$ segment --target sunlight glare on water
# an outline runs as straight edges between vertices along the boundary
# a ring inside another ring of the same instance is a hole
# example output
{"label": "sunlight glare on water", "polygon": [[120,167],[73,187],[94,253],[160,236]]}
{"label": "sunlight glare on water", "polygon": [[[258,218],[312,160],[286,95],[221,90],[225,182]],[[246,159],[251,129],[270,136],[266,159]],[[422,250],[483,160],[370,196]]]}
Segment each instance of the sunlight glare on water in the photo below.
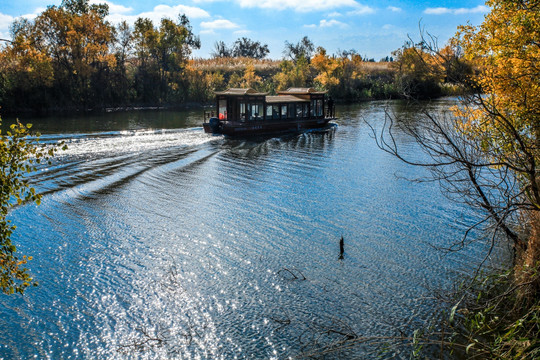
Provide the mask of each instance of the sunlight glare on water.
{"label": "sunlight glare on water", "polygon": [[[14,209],[9,217],[18,227],[13,238],[20,252],[34,257],[29,266],[40,287],[29,289],[24,297],[0,296],[0,358],[181,359],[286,358],[310,354],[342,340],[344,336],[398,336],[401,332],[409,334],[430,317],[432,289],[449,286],[481,258],[483,248],[480,242],[463,253],[445,255],[431,246],[446,246],[461,236],[463,229],[452,220],[471,218],[471,211],[444,198],[435,183],[411,183],[395,175],[413,177],[423,176],[422,169],[412,168],[378,149],[363,118],[378,127],[383,123],[385,103],[376,103],[340,108],[337,124],[323,130],[272,138],[235,140],[204,134],[201,127],[183,123],[156,130],[132,128],[66,133],[50,131],[43,138],[47,141],[65,140],[70,149],[57,155],[52,164],[37,171],[30,180],[45,194],[41,206],[30,204]],[[360,345],[329,356],[369,357],[373,350]],[[412,154],[418,150],[408,138],[397,136],[403,150]],[[409,358],[406,348],[390,350],[388,358]],[[340,236],[345,237],[345,259],[338,260]]]}

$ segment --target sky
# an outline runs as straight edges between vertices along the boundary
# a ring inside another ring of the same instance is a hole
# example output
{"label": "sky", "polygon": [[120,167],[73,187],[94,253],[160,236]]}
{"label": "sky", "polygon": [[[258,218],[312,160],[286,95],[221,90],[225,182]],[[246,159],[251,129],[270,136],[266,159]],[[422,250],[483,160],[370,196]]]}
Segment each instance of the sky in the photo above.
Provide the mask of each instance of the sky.
{"label": "sky", "polygon": [[[392,51],[400,48],[409,37],[418,41],[421,28],[438,39],[439,45],[443,46],[456,31],[458,25],[466,24],[479,25],[489,9],[481,0],[416,1],[412,0],[135,0],[91,0],[92,3],[107,3],[109,7],[108,21],[115,23],[125,20],[132,23],[139,17],[150,18],[157,27],[161,18],[165,17],[176,20],[181,12],[187,15],[195,33],[201,40],[201,49],[194,51],[193,57],[209,58],[216,41],[223,41],[230,46],[237,38],[245,37],[268,45],[270,51],[269,58],[282,59],[286,41],[296,43],[306,35],[317,46],[323,46],[330,54],[353,49],[363,56],[377,60],[391,55]],[[0,39],[10,39],[9,26],[18,17],[33,18],[50,5],[60,5],[62,0],[0,0]]]}

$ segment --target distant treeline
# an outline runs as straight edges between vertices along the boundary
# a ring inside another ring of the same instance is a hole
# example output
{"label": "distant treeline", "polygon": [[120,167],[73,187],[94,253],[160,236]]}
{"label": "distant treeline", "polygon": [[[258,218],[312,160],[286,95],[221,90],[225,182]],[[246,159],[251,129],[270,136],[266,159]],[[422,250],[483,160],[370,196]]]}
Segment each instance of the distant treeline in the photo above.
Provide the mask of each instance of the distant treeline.
{"label": "distant treeline", "polygon": [[448,52],[448,67],[433,63],[427,54],[422,57],[408,55],[422,51],[420,46],[408,44],[393,53],[394,60],[388,57],[377,63],[363,59],[354,49],[329,55],[323,47],[316,47],[306,36],[295,44],[286,41],[283,61],[264,60],[268,53],[268,46],[246,38],[239,39],[229,48],[222,42],[217,42],[211,59],[191,59],[192,50],[200,48],[200,39],[193,33],[188,17],[181,15],[175,20],[163,18],[158,26],[149,19],[139,18],[132,27],[125,21],[115,26],[105,20],[108,13],[108,4],[90,4],[88,0],[64,0],[60,6],[50,6],[33,20],[19,19],[11,25],[12,40],[4,40],[5,45],[0,49],[0,105],[2,113],[18,114],[22,112],[48,113],[55,112],[90,111],[133,106],[177,106],[188,103],[205,103],[213,99],[213,92],[231,87],[250,87],[272,93],[290,87],[311,87],[327,90],[336,100],[350,102],[369,99],[397,98],[402,96],[437,97],[448,91],[448,72],[454,71],[451,60],[458,57],[454,52]]}

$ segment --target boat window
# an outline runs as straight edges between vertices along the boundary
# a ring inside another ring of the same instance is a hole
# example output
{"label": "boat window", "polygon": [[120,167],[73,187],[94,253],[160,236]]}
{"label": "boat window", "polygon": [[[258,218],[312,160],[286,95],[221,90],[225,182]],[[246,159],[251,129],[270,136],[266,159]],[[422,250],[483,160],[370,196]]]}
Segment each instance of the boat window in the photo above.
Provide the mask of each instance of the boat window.
{"label": "boat window", "polygon": [[256,120],[264,120],[264,104],[262,103],[257,103],[256,106],[256,113],[255,111]]}
{"label": "boat window", "polygon": [[264,107],[262,103],[257,103],[255,104],[248,104],[249,121],[250,120],[262,120],[264,115],[263,112]]}
{"label": "boat window", "polygon": [[266,114],[265,114],[267,119],[271,119],[273,117],[272,114],[272,105],[267,105],[266,108]]}
{"label": "boat window", "polygon": [[240,121],[245,121],[246,119],[246,104],[242,102],[240,104]]}
{"label": "boat window", "polygon": [[281,105],[281,117],[282,119],[287,118],[287,105]]}
{"label": "boat window", "polygon": [[315,100],[311,100],[310,112],[310,116],[313,117],[315,116],[316,101]]}
{"label": "boat window", "polygon": [[305,104],[302,104],[303,109],[302,114],[303,112],[303,117],[305,118],[309,117],[309,108],[308,103],[303,103]]}
{"label": "boat window", "polygon": [[218,113],[219,119],[222,120],[227,119],[227,100],[223,99],[221,99],[220,101],[219,99]]}
{"label": "boat window", "polygon": [[316,100],[316,116],[322,116],[323,114],[323,101],[321,100]]}
{"label": "boat window", "polygon": [[288,107],[288,117],[291,118],[295,118],[295,104],[289,104]]}
{"label": "boat window", "polygon": [[279,105],[272,105],[272,118],[274,119],[278,119],[280,118]]}
{"label": "boat window", "polygon": [[302,104],[297,104],[296,107],[296,116],[297,118],[301,118],[303,117],[302,112]]}

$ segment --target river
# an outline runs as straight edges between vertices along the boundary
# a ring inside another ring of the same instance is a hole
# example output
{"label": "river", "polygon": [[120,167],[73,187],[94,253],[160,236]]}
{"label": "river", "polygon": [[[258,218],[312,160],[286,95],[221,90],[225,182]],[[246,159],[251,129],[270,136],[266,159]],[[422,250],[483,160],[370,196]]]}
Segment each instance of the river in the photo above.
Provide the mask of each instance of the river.
{"label": "river", "polygon": [[[68,148],[30,177],[44,197],[40,206],[29,204],[13,209],[9,217],[18,227],[12,238],[20,253],[34,256],[28,266],[40,286],[28,289],[24,296],[0,296],[0,359],[216,359],[251,358],[280,359],[321,353],[348,337],[398,337],[426,324],[435,306],[434,290],[450,288],[481,261],[485,250],[482,242],[474,243],[464,251],[447,254],[434,247],[449,245],[463,236],[464,226],[476,216],[472,210],[445,199],[436,183],[414,183],[404,179],[426,176],[425,170],[409,166],[377,148],[366,120],[376,128],[382,126],[386,108],[398,114],[408,111],[397,102],[374,102],[337,108],[337,123],[323,130],[272,138],[236,140],[204,134],[200,122],[202,111],[139,111],[107,114],[94,117],[41,119],[32,121],[45,142],[66,141]],[[328,352],[328,358],[357,357],[409,358],[410,347],[392,347],[381,354],[385,341],[374,347],[357,342],[355,347]],[[399,146],[406,155],[420,156],[415,142],[397,133]],[[434,111],[446,110],[453,101],[446,99],[432,104]],[[339,260],[339,239],[344,236],[344,258]]]}

